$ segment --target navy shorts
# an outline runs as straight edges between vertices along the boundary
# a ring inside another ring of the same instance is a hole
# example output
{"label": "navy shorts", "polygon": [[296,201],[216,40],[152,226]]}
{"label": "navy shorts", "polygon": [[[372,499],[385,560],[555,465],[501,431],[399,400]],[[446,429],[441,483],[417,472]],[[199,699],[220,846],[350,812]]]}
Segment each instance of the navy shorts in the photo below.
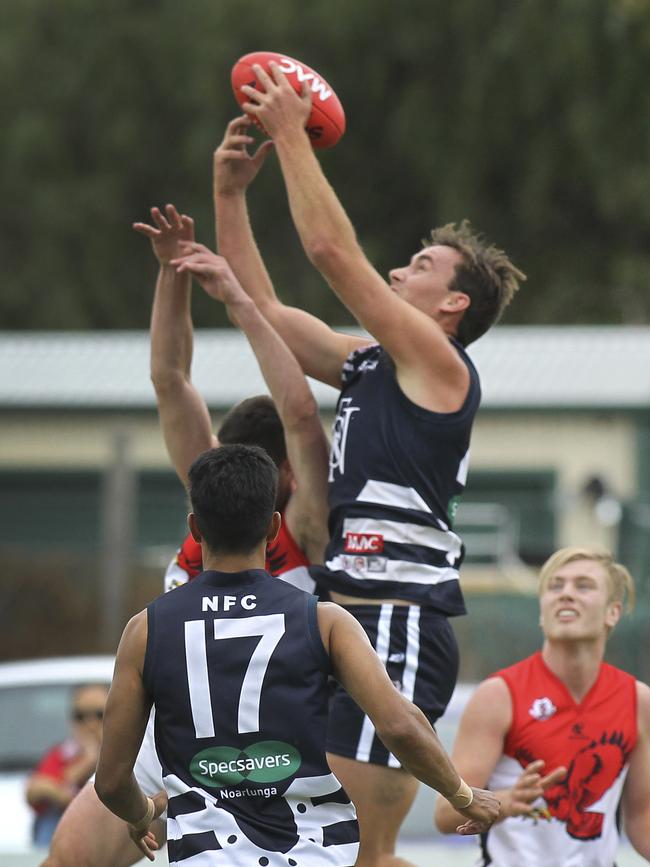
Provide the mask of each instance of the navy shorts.
{"label": "navy shorts", "polygon": [[[393,682],[403,695],[419,707],[433,725],[444,712],[453,692],[458,674],[459,656],[455,636],[447,617],[434,609],[418,606],[381,605],[344,606],[362,625]],[[373,724],[341,686],[337,686],[330,704],[327,743],[328,752],[360,761],[399,768],[400,764],[377,737]]]}

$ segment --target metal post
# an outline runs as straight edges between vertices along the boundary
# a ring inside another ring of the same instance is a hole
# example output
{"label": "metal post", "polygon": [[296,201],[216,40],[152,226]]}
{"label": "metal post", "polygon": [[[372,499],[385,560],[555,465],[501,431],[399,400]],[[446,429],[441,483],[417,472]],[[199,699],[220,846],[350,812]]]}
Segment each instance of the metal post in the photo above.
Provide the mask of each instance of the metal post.
{"label": "metal post", "polygon": [[136,495],[136,480],[129,454],[130,441],[128,433],[121,428],[112,434],[112,449],[111,460],[106,469],[103,482],[101,524],[101,553],[100,630],[102,649],[108,652],[115,651],[124,625],[126,588],[133,551]]}

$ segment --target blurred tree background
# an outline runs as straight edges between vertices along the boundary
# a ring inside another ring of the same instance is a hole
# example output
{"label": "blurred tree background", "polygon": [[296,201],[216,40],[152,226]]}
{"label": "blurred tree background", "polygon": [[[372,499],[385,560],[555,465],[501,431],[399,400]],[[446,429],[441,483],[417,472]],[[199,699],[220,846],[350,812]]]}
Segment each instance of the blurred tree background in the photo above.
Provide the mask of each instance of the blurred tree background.
{"label": "blurred tree background", "polygon": [[[650,3],[646,0],[412,0],[401,5],[389,0],[330,0],[326,2],[202,0],[114,0],[110,2],[23,0],[1,5],[0,18],[2,208],[0,217],[1,327],[13,329],[144,328],[147,324],[155,266],[144,241],[130,230],[131,222],[147,218],[150,205],[172,201],[196,218],[200,240],[212,242],[211,155],[236,107],[229,85],[230,67],[240,55],[260,48],[285,52],[318,69],[338,91],[348,115],[348,132],[339,146],[321,156],[327,173],[341,195],[370,258],[382,272],[407,261],[430,226],[467,217],[507,251],[529,275],[529,284],[505,319],[510,323],[641,323],[650,321]],[[293,231],[277,164],[271,159],[250,194],[254,227],[283,299],[302,304],[332,322],[346,322],[346,314],[305,261]],[[196,299],[197,325],[224,325],[221,306]]]}

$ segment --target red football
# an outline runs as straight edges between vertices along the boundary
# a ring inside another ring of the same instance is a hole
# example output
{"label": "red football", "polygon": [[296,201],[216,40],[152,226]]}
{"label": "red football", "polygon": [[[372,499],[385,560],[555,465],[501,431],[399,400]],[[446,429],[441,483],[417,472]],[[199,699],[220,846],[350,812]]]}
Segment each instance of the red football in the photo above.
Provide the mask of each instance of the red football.
{"label": "red football", "polygon": [[341,103],[333,90],[321,76],[308,66],[288,56],[274,52],[261,51],[247,54],[238,60],[232,69],[231,80],[235,98],[241,107],[249,99],[241,90],[242,85],[258,87],[259,83],[253,70],[253,64],[258,64],[269,73],[269,62],[274,61],[285,74],[289,83],[300,94],[303,82],[308,82],[312,93],[312,111],[306,126],[313,148],[327,148],[337,143],[345,131],[345,116]]}

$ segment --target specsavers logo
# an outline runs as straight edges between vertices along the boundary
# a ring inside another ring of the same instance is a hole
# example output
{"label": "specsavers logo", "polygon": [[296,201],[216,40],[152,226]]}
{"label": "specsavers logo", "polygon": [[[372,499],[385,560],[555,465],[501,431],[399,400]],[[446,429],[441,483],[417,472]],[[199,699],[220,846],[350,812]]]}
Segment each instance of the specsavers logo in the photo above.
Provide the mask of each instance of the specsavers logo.
{"label": "specsavers logo", "polygon": [[198,783],[210,787],[233,786],[245,780],[261,783],[268,783],[282,780],[296,773],[301,765],[301,755],[292,745],[278,741],[264,741],[249,746],[243,751],[230,747],[216,747],[204,750],[195,755],[190,764],[190,773]]}

